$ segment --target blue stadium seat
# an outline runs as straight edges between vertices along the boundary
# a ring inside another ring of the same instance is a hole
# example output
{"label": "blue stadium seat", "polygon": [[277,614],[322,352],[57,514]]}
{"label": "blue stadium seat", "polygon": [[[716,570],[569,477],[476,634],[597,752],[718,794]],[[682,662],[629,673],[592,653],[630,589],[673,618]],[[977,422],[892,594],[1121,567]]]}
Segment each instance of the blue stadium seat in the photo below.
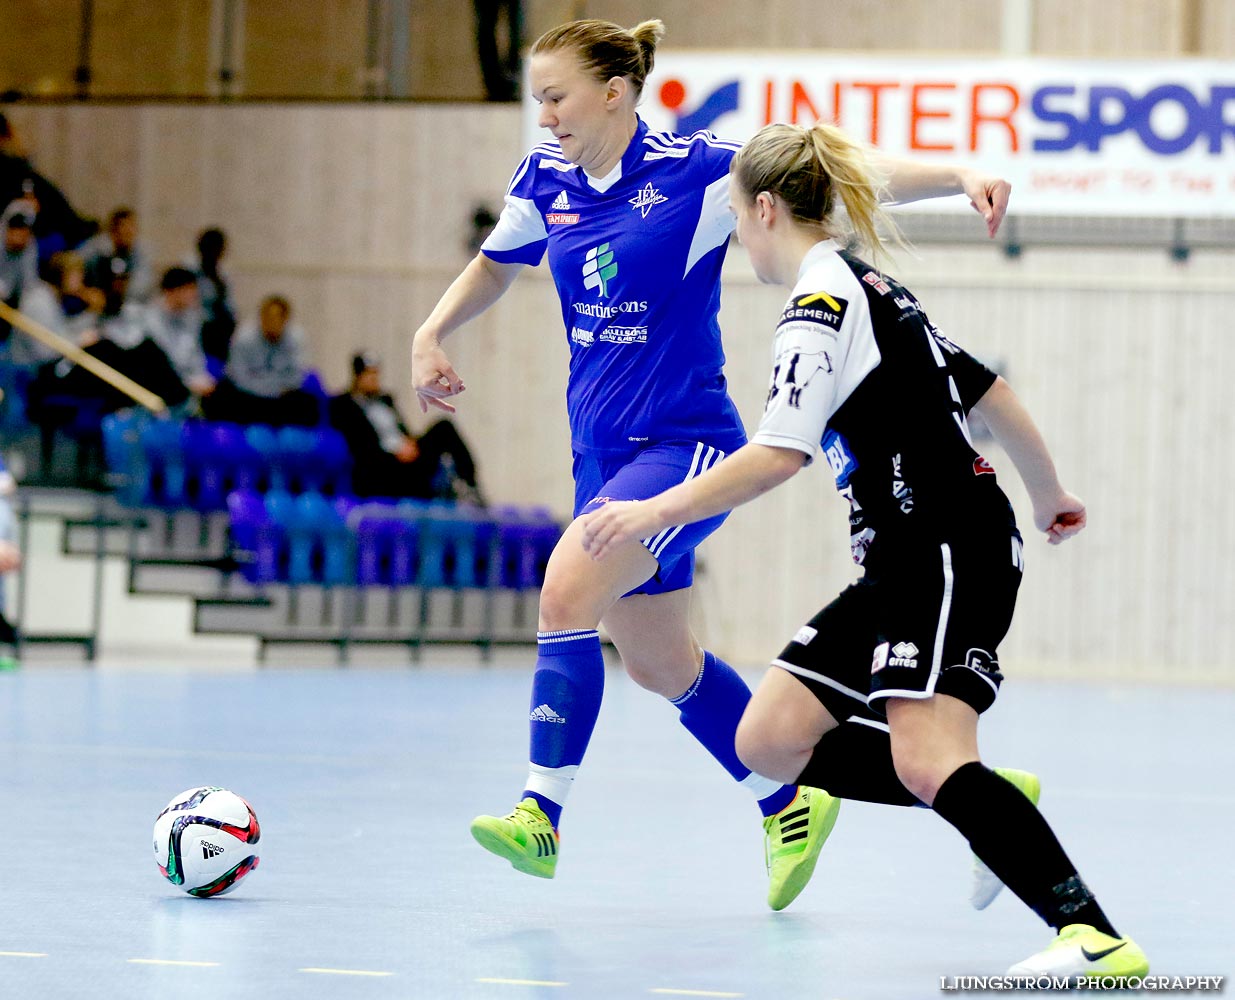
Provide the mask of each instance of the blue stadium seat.
{"label": "blue stadium seat", "polygon": [[226,503],[229,515],[229,529],[233,553],[240,562],[242,575],[249,583],[260,584],[274,582],[281,578],[282,533],[270,517],[263,497],[255,492],[246,490],[237,490],[228,495]]}
{"label": "blue stadium seat", "polygon": [[103,421],[102,427],[105,460],[115,483],[115,497],[123,506],[138,507],[147,501],[150,491],[150,467],[142,448],[141,429],[145,419],[137,410],[123,410],[108,415]]}
{"label": "blue stadium seat", "polygon": [[148,498],[156,505],[174,509],[188,506],[187,485],[187,473],[185,457],[184,426],[181,421],[168,418],[159,418],[148,421],[140,431],[142,449],[151,471],[151,487]]}
{"label": "blue stadium seat", "polygon": [[324,477],[316,461],[318,438],[316,430],[294,426],[287,426],[276,430],[276,465],[281,471],[285,488],[294,493],[320,489]]}
{"label": "blue stadium seat", "polygon": [[278,444],[274,429],[265,425],[256,424],[247,426],[244,431],[245,440],[252,450],[262,474],[258,484],[270,490],[287,490],[287,483],[280,464]]}

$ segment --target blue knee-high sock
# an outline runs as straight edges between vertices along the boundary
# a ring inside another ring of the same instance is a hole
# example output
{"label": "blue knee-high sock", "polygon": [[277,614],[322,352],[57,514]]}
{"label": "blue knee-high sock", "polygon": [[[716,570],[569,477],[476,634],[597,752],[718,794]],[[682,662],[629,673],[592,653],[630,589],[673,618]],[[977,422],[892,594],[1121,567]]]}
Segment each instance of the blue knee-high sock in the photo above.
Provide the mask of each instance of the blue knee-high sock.
{"label": "blue knee-high sock", "polygon": [[556,829],[568,793],[589,742],[599,712],[604,686],[604,662],[597,630],[538,632],[538,657],[531,698],[529,776],[523,797],[534,797]]}
{"label": "blue knee-high sock", "polygon": [[736,781],[755,795],[764,816],[774,815],[790,803],[796,792],[796,786],[785,786],[773,780],[755,774],[740,761],[735,750],[735,736],[739,722],[752,694],[743,680],[730,666],[710,652],[705,651],[701,669],[693,685],[682,695],[670,702],[680,710],[680,720],[685,727],[717,760]]}

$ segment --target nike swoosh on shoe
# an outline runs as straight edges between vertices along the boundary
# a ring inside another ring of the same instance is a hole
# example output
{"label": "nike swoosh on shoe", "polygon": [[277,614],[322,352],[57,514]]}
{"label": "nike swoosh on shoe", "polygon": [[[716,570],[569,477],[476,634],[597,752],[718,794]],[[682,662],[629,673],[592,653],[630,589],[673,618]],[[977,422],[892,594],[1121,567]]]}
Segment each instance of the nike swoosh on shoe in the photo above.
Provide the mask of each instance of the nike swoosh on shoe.
{"label": "nike swoosh on shoe", "polygon": [[1095,952],[1091,952],[1082,945],[1081,949],[1083,956],[1089,961],[1097,961],[1117,951],[1126,946],[1127,941],[1122,941],[1117,944],[1107,949]]}

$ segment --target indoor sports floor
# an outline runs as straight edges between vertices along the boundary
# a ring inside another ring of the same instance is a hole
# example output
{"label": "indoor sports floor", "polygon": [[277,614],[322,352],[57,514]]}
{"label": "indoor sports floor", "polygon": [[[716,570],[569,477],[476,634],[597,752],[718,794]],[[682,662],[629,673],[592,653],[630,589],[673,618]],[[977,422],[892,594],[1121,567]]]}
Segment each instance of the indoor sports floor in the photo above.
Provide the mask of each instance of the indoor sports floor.
{"label": "indoor sports floor", "polygon": [[[474,813],[508,811],[524,779],[528,672],[511,664],[487,668],[429,652],[425,666],[242,670],[31,665],[0,677],[0,855],[3,859],[0,996],[24,1000],[88,997],[369,998],[554,998],[725,997],[851,1000],[940,996],[941,976],[996,974],[1049,942],[1049,932],[1008,893],[982,914],[968,906],[969,855],[958,835],[929,812],[846,803],[811,884],[790,910],[766,910],[761,828],[756,808],[679,726],[673,709],[611,669],[600,722],[565,816],[563,850],[556,880],[530,879],[475,846],[467,830]],[[1230,831],[1235,822],[1234,691],[1010,681],[983,728],[987,761],[1037,770],[1044,780],[1042,807],[1118,927],[1138,939],[1159,973],[1226,974],[1234,971]],[[250,799],[262,824],[261,865],[232,895],[212,900],[190,898],[161,879],[151,855],[151,823],[172,794],[200,784],[221,784]]]}

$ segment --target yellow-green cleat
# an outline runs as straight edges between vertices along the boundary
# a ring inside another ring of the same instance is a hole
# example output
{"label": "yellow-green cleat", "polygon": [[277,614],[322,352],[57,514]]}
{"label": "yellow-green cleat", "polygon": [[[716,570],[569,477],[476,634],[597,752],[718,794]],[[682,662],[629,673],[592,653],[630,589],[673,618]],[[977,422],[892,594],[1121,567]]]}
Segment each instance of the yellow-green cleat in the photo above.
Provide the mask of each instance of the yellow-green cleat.
{"label": "yellow-green cleat", "polygon": [[[977,856],[972,855],[972,877],[970,903],[976,909],[981,910],[990,905],[1004,887],[1003,881]],[[994,772],[1016,787],[1036,806],[1040,798],[1041,786],[1038,776],[1030,772],[1006,768],[993,768]]]}
{"label": "yellow-green cleat", "polygon": [[1009,975],[1031,977],[1053,976],[1066,977],[1072,980],[1101,977],[1144,977],[1149,972],[1149,962],[1143,951],[1131,939],[1111,937],[1089,925],[1074,924],[1064,926],[1048,948],[1026,959],[1009,969]]}
{"label": "yellow-green cleat", "polygon": [[484,848],[492,853],[508,860],[516,870],[542,878],[553,878],[558,857],[560,837],[534,798],[528,797],[517,804],[512,812],[504,817],[481,815],[472,820],[470,829],[475,840]]}
{"label": "yellow-green cleat", "polygon": [[782,910],[794,901],[810,880],[823,845],[834,827],[840,807],[840,800],[818,789],[800,785],[793,800],[780,812],[764,819],[766,862],[770,880],[767,904],[774,910]]}

